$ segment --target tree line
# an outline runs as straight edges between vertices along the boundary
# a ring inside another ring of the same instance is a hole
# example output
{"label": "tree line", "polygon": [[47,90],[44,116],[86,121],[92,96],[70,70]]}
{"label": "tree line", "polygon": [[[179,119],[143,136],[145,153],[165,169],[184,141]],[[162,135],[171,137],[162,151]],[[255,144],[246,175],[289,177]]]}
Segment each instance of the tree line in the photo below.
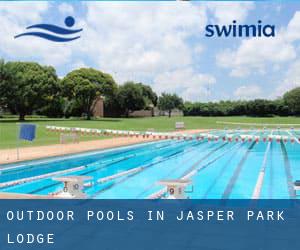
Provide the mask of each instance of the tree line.
{"label": "tree line", "polygon": [[281,116],[300,115],[300,89],[299,87],[286,92],[281,99],[279,98],[274,100],[258,99],[251,100],[225,101],[203,103],[197,102],[192,103],[190,102],[185,102],[183,110],[185,116],[242,116],[240,115],[251,116],[265,117],[272,116]]}
{"label": "tree line", "polygon": [[167,94],[163,94],[159,98],[150,86],[141,83],[127,82],[122,85],[118,85],[111,75],[92,68],[82,68],[74,70],[66,75],[63,79],[59,79],[54,68],[50,66],[43,66],[34,62],[6,62],[0,59],[0,108],[19,115],[19,120],[24,120],[26,115],[36,114],[51,117],[68,117],[73,116],[80,117],[84,115],[87,119],[91,119],[93,109],[96,103],[95,100],[99,97],[103,98],[104,102],[104,108],[106,116],[129,116],[131,112],[138,110],[152,108],[158,106],[162,109],[169,112],[176,107],[181,108],[183,104],[182,99],[176,95]]}
{"label": "tree line", "polygon": [[234,115],[267,116],[278,115],[283,116],[300,114],[300,88],[297,88],[284,94],[283,98],[275,100],[266,100],[260,99],[248,101],[224,101],[203,103],[197,102],[184,102],[178,95],[170,93],[162,93],[159,97],[150,86],[142,83],[128,82],[121,85],[117,84],[111,75],[92,68],[82,68],[74,70],[61,79],[59,79],[54,68],[50,66],[44,66],[34,62],[6,62],[0,59],[0,109],[8,111],[14,114],[18,114],[20,120],[24,120],[26,115],[36,114],[51,117],[67,117],[74,116],[79,117],[84,116],[90,120],[97,96],[103,98],[104,104],[105,116],[129,116],[131,112],[144,109],[151,109],[157,106],[160,110],[167,111],[170,117],[173,109],[179,109],[183,111],[184,115],[191,116],[230,116]]}

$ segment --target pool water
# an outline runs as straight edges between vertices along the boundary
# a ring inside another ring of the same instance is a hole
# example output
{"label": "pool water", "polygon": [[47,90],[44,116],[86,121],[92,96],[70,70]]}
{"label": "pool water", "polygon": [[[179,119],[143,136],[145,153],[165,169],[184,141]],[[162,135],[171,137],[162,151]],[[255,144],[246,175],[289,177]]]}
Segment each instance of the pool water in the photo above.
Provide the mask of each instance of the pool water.
{"label": "pool water", "polygon": [[[0,174],[0,192],[4,192],[43,195],[54,194],[63,190],[63,183],[53,180],[54,177],[67,176],[87,176],[91,177],[84,191],[89,198],[98,199],[142,199],[151,197],[158,193],[165,195],[162,191],[164,187],[157,184],[162,179],[176,179],[188,176],[193,183],[185,189],[193,191],[188,193],[189,198],[205,199],[246,199],[257,198],[284,199],[297,198],[294,188],[294,181],[300,179],[300,145],[297,139],[294,143],[274,140],[272,142],[254,141],[211,141],[205,140],[165,140],[109,150],[53,158],[2,166]],[[254,135],[264,136],[268,134],[298,137],[300,133],[296,131],[275,131],[250,131]],[[214,131],[214,135],[231,134],[235,136],[240,133],[236,131]],[[27,178],[24,183],[19,183],[18,180]],[[110,179],[105,178],[114,176]]]}

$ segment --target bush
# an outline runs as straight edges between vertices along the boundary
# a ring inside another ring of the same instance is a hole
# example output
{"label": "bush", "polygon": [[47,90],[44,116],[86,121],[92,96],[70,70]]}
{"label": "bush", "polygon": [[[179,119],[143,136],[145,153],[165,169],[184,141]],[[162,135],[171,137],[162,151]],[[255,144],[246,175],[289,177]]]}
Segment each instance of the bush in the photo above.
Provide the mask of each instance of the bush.
{"label": "bush", "polygon": [[242,115],[255,116],[268,116],[279,115],[286,116],[290,114],[288,107],[284,103],[281,99],[272,101],[272,100],[257,99],[250,101],[226,101],[203,103],[198,102],[194,103],[189,102],[185,102],[183,110],[185,116],[238,116]]}

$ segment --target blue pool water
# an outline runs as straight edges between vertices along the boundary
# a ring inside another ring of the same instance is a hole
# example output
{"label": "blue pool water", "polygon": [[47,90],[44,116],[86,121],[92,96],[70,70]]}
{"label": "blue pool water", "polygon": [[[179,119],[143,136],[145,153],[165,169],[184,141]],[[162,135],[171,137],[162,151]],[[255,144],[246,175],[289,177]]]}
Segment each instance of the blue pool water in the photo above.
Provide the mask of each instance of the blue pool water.
{"label": "blue pool water", "polygon": [[[89,176],[93,180],[87,181],[93,185],[86,186],[84,191],[89,198],[101,199],[106,198],[136,198],[140,199],[147,198],[163,189],[157,182],[164,179],[177,179],[193,173],[190,177],[193,185],[186,189],[194,191],[187,195],[191,198],[214,198],[218,199],[225,198],[283,198],[298,198],[294,191],[293,181],[300,179],[300,145],[296,140],[294,143],[274,140],[270,142],[242,140],[229,142],[221,140],[211,142],[206,139],[202,141],[194,140],[166,140],[110,150],[61,157],[1,166],[0,179],[0,184],[18,180],[52,173],[53,175],[34,180],[19,183],[0,188],[0,192],[21,193],[27,194],[46,195],[56,193],[63,189],[63,183],[53,180],[53,177],[64,176]],[[251,135],[259,135],[261,138],[270,134],[277,135],[299,137],[299,133],[295,131],[275,131],[251,131]],[[124,172],[124,174],[111,180],[99,183],[100,179]],[[214,135],[223,135],[226,131],[214,131]],[[228,132],[234,138],[238,133],[234,131]],[[143,167],[133,172],[127,172],[138,167]],[[262,181],[258,184],[259,177],[263,173]],[[69,173],[58,173],[65,170],[69,170]],[[83,167],[79,170],[75,168]]]}

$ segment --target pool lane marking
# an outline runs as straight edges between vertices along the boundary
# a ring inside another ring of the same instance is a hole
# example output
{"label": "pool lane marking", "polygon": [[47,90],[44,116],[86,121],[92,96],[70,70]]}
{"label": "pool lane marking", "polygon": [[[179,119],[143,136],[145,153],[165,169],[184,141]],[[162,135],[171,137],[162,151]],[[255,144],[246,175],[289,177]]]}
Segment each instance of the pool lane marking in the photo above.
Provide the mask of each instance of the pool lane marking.
{"label": "pool lane marking", "polygon": [[[144,195],[146,193],[152,188],[158,184],[156,183],[154,183],[145,188],[145,190],[140,193],[137,197],[137,198]],[[173,173],[179,169],[183,168],[184,166],[184,164],[180,165],[176,167],[171,170],[171,173]],[[192,165],[193,166],[201,161],[206,159],[205,156],[207,155],[204,156],[197,162]],[[169,177],[170,176],[170,172],[168,172],[164,177],[165,179]],[[214,151],[219,149],[217,148],[221,148],[219,147],[214,149],[212,150]],[[147,198],[151,196],[152,196],[152,194],[147,197]],[[208,149],[210,149],[209,147]]]}
{"label": "pool lane marking", "polygon": [[[186,173],[184,177],[181,177],[185,179],[186,179],[191,177],[201,170],[205,168],[220,158],[224,155],[232,150],[236,145],[240,145],[242,144],[238,143],[236,144],[232,147],[226,150],[218,156],[209,162],[202,166],[197,168],[197,166],[194,167],[194,169],[190,168],[188,172],[187,170]],[[251,133],[254,135],[257,133]],[[195,166],[197,164],[198,166],[199,162],[198,165],[196,162]],[[234,134],[238,134],[240,133],[236,133]],[[226,142],[225,144],[222,146],[225,146]],[[213,151],[212,153],[214,153]]]}
{"label": "pool lane marking", "polygon": [[[103,184],[107,182],[112,181],[121,177],[123,177],[127,175],[131,175],[139,172],[145,169],[142,167],[138,167],[125,171],[112,175],[106,177],[100,178],[97,181],[96,179],[96,183],[101,184]],[[93,182],[89,182],[84,184],[84,187],[92,187],[94,185]],[[47,188],[54,186],[53,183],[52,185],[48,185]],[[43,190],[38,190],[41,191]]]}
{"label": "pool lane marking", "polygon": [[295,198],[295,194],[293,184],[293,178],[291,172],[291,168],[290,163],[287,152],[286,148],[283,142],[281,140],[281,148],[283,155],[284,159],[284,163],[285,173],[286,174],[288,190],[290,198]]}
{"label": "pool lane marking", "polygon": [[[204,169],[219,159],[239,145],[241,146],[244,143],[238,143],[226,150],[222,153],[207,163],[187,173],[182,177],[180,179],[186,180],[184,179],[189,179],[200,171]],[[165,194],[167,190],[166,188],[162,188],[162,189],[153,193],[146,198],[151,199],[156,199],[160,198]],[[200,164],[202,160],[206,160],[202,158],[202,159],[192,165],[195,166],[196,166]],[[224,146],[229,143],[225,142],[222,146]],[[220,147],[216,149],[219,149],[223,147]],[[207,155],[206,159],[208,157]]]}
{"label": "pool lane marking", "polygon": [[[87,157],[85,156],[90,156],[94,157],[100,154],[101,158],[94,161],[92,164],[101,161],[101,159],[106,157],[109,156],[113,156],[130,152],[133,150],[138,150],[141,148],[146,147],[146,151],[150,151],[154,149],[159,150],[161,150],[160,149],[176,144],[171,141],[168,141],[164,142],[160,142],[160,147],[152,146],[158,142],[150,142],[149,144],[143,143],[143,145],[139,145],[134,147],[133,145],[124,147],[124,150],[118,149],[107,149],[99,152],[87,153],[82,153],[69,156],[60,157],[60,158],[56,157],[53,159],[42,161],[41,160],[37,161],[31,161],[27,164],[25,164],[14,166],[2,168],[0,168],[0,177],[2,173],[3,174],[10,174],[16,172],[23,172],[37,167],[38,166],[32,164],[38,164],[39,167],[45,167],[42,165],[50,162],[53,164],[59,161],[74,160],[78,158]],[[102,154],[107,153],[109,154],[106,156]],[[105,162],[105,159],[103,162],[103,159],[101,163]],[[118,158],[122,158],[124,157],[120,157]],[[126,157],[128,156],[123,156]],[[90,164],[92,163],[87,163]]]}
{"label": "pool lane marking", "polygon": [[59,186],[63,186],[63,183],[61,182],[57,182],[53,181],[53,183],[47,185],[36,189],[35,190],[31,190],[28,194],[35,194],[39,192],[43,191],[49,188],[51,188],[57,186],[57,187]]}
{"label": "pool lane marking", "polygon": [[238,144],[235,144],[231,147],[220,154],[216,157],[211,160],[203,165],[199,166],[201,167],[197,167],[201,162],[203,160],[200,160],[194,164],[194,167],[190,168],[190,171],[185,173],[181,179],[185,180],[190,178],[197,174],[198,172],[206,168],[221,158],[226,154],[230,152],[232,150],[239,145],[240,145],[240,143],[236,143]]}
{"label": "pool lane marking", "polygon": [[255,146],[256,142],[253,142],[249,147],[246,153],[241,160],[238,165],[225,190],[222,196],[222,199],[228,199],[234,187],[236,182],[247,159],[250,153],[254,146]]}
{"label": "pool lane marking", "polygon": [[165,187],[153,193],[146,198],[148,199],[159,199],[164,196],[167,192],[167,188]]}
{"label": "pool lane marking", "polygon": [[[0,168],[0,177],[2,173],[3,174],[8,174],[22,172],[27,171],[31,169],[36,168],[37,166],[30,164],[32,165],[24,165],[24,168],[22,169],[18,169],[22,167],[20,166],[5,168]],[[122,150],[115,152],[112,151],[107,155],[112,156],[127,153],[131,151],[133,149],[129,149],[122,151]],[[91,163],[89,163],[84,166],[86,166],[89,164],[94,164],[100,161],[100,164],[107,162],[104,160],[101,161],[101,158]],[[41,164],[45,164],[47,162],[38,162],[39,166],[37,167],[45,167]],[[64,156],[62,159],[63,161],[71,159],[73,157],[68,157],[66,160]],[[151,144],[148,150],[152,150]],[[77,156],[79,157],[75,157],[75,159],[78,158],[83,157],[81,156]],[[59,160],[56,160],[51,163],[55,164],[54,163]],[[118,158],[113,158],[115,159],[119,159],[124,157],[120,157]],[[1,172],[4,170],[9,170],[6,172]],[[90,156],[95,156],[94,153]],[[135,149],[138,150],[139,146]],[[159,147],[159,151],[161,147]],[[89,156],[90,154],[86,155]],[[170,142],[169,144],[171,144]],[[51,173],[53,173],[52,171]]]}
{"label": "pool lane marking", "polygon": [[[219,155],[215,158],[209,162],[199,168],[196,167],[204,160],[207,159],[210,155],[223,147],[229,143],[227,142],[225,143],[223,143],[220,147],[216,148],[212,151],[211,151],[206,155],[200,159],[200,160],[193,164],[193,165],[190,169],[190,171],[186,171],[185,174],[179,179],[188,179],[194,175],[201,170],[207,167],[218,159],[220,158],[231,150],[235,148],[238,144],[235,144],[235,145],[231,147],[220,155]],[[149,199],[157,199],[161,197],[165,194],[167,190],[166,188],[163,188],[153,193],[146,198]]]}
{"label": "pool lane marking", "polygon": [[205,160],[214,153],[218,151],[218,150],[222,148],[229,143],[227,142],[225,143],[224,143],[218,147],[209,152],[205,155],[199,160],[195,163],[187,170],[184,172],[183,177],[189,174],[196,169],[199,164],[204,160]]}
{"label": "pool lane marking", "polygon": [[261,192],[264,180],[266,168],[267,164],[268,156],[271,146],[271,142],[268,142],[268,144],[266,150],[264,154],[264,156],[260,171],[257,179],[256,184],[254,188],[254,190],[252,194],[252,199],[259,199]]}
{"label": "pool lane marking", "polygon": [[87,167],[85,166],[82,166],[78,167],[70,169],[58,171],[45,174],[31,177],[19,179],[17,180],[0,183],[0,188],[3,188],[17,185],[22,184],[33,181],[47,178],[58,175],[62,174],[66,174],[72,172],[83,170]]}
{"label": "pool lane marking", "polygon": [[[224,164],[216,178],[214,180],[209,187],[208,187],[203,196],[202,199],[206,199],[211,190],[212,190],[218,181],[223,175],[227,169],[230,163],[236,155],[234,152],[230,157],[226,163],[224,163]],[[241,143],[237,150],[241,149],[242,147],[245,143],[244,141],[242,144]]]}
{"label": "pool lane marking", "polygon": [[274,151],[273,147],[274,145],[272,142],[270,150],[271,151],[270,154],[270,160],[269,158],[270,164],[269,166],[270,170],[270,177],[269,175],[270,184],[268,190],[268,194],[270,199],[274,198],[273,197],[274,174],[274,165],[273,167],[274,161]]}
{"label": "pool lane marking", "polygon": [[[184,151],[185,149],[178,151],[158,161],[147,164],[143,166],[141,166],[142,170],[142,171],[156,165],[162,162],[166,161],[183,153],[187,153],[187,151]],[[115,186],[124,182],[130,178],[140,173],[141,171],[137,171],[139,172],[132,173],[126,176],[120,180],[115,182],[107,187],[104,188],[93,194],[92,197],[94,197]],[[192,145],[190,146],[195,147],[203,143],[204,142],[200,142]],[[195,150],[196,149],[190,149],[188,152]]]}
{"label": "pool lane marking", "polygon": [[[265,151],[263,161],[260,170],[252,195],[252,199],[258,199],[260,196],[264,180],[267,164],[269,152],[271,147],[272,142],[268,142],[268,143],[267,147]],[[273,129],[270,134],[270,136],[272,136],[274,131]]]}
{"label": "pool lane marking", "polygon": [[287,130],[286,132],[291,136],[293,137],[296,143],[300,144],[300,143],[297,137],[289,131]]}
{"label": "pool lane marking", "polygon": [[[97,183],[102,184],[109,181],[116,179],[120,177],[134,173],[139,172],[143,170],[143,167],[135,167],[137,168],[130,169],[126,171],[121,172],[116,174],[111,175],[106,177],[100,178],[96,181]],[[85,186],[87,186],[86,184]]]}
{"label": "pool lane marking", "polygon": [[[116,163],[118,163],[131,158],[135,156],[132,155],[131,155],[121,158],[114,159],[114,161],[106,161],[100,162],[100,164],[101,166],[95,168],[95,169],[87,171],[83,173],[79,174],[79,176],[82,176],[88,174],[92,172],[96,172],[104,168],[105,167],[107,167]],[[60,185],[60,183],[55,183],[48,185],[43,188],[43,187],[36,190],[31,191],[31,194],[42,191],[44,189],[58,185]],[[84,169],[81,170],[83,170],[87,169],[89,166],[90,165],[86,165]],[[91,163],[94,164],[95,162]]]}
{"label": "pool lane marking", "polygon": [[[152,146],[152,144],[155,144],[159,142],[162,143],[162,141],[154,141],[150,142],[145,142],[132,145],[123,146],[119,146],[114,148],[98,150],[94,150],[91,152],[72,153],[65,156],[54,156],[45,158],[45,160],[30,160],[26,161],[20,165],[20,163],[14,164],[15,163],[6,164],[2,165],[8,167],[1,167],[1,164],[0,167],[0,171],[11,170],[20,168],[24,168],[24,170],[35,167],[37,166],[31,166],[34,164],[39,164],[52,163],[56,163],[57,161],[75,159],[88,156],[93,156],[102,155],[106,153],[113,155],[129,152],[133,149],[137,149],[142,148],[148,146]],[[12,166],[6,166],[8,165],[14,165]]]}
{"label": "pool lane marking", "polygon": [[[95,172],[100,171],[98,170],[105,168],[103,167],[107,167],[116,163],[118,163],[131,158],[132,157],[126,157],[126,159],[122,158],[124,159],[117,158],[119,159],[117,161],[105,163],[105,164],[92,170],[92,171],[90,169],[90,171],[79,174],[81,176],[85,175],[92,172]],[[47,189],[51,187],[59,186],[62,183],[58,183],[53,181],[54,183],[47,185],[31,191],[30,194],[34,194],[38,192],[40,192]],[[88,168],[88,166],[85,167]]]}
{"label": "pool lane marking", "polygon": [[[132,155],[129,157],[119,158],[119,160],[118,161],[110,162],[106,162],[109,163],[100,167],[90,170],[79,175],[85,175],[96,172],[100,169],[104,168],[102,167],[104,166],[106,167],[122,161],[127,160],[133,158],[137,156],[140,156],[149,153],[148,151],[143,151],[143,152]],[[164,147],[163,149],[170,149],[178,147],[178,145],[171,144],[170,147],[166,148]],[[194,145],[191,143],[187,143],[179,146],[182,147],[189,146],[190,144]],[[160,149],[156,149],[156,151],[161,150],[162,150],[162,148],[158,148]]]}
{"label": "pool lane marking", "polygon": [[[236,146],[233,146],[214,159],[210,162],[199,168],[195,170],[196,169],[194,169],[192,171],[190,167],[190,172],[186,170],[186,174],[180,179],[188,179],[194,175],[201,170],[205,168],[209,165],[214,162],[225,154],[232,150]],[[156,199],[160,198],[166,193],[167,189],[165,188],[155,192],[147,197],[149,199]],[[208,157],[213,153],[227,144],[229,143],[227,141],[213,152],[211,152],[206,156]],[[197,168],[197,165],[203,160],[200,160],[191,167],[193,168],[195,168],[195,164]],[[252,133],[255,134],[256,134],[256,132]],[[234,133],[237,134],[239,133]],[[238,145],[237,143],[236,145]]]}
{"label": "pool lane marking", "polygon": [[[100,184],[116,179],[123,176],[139,172],[143,170],[145,168],[142,166],[138,166],[140,167],[137,167],[127,170],[108,176],[97,179],[97,181],[96,182]],[[157,150],[161,150],[163,148],[168,147],[166,146],[162,147],[158,147]],[[179,144],[177,143],[172,143],[171,147],[174,144]],[[137,154],[136,154],[135,156],[141,156]]]}
{"label": "pool lane marking", "polygon": [[[79,174],[80,176],[85,175],[92,172],[95,172],[99,171],[99,170],[114,164],[131,158],[132,157],[127,157],[123,156],[125,157],[121,159],[120,157],[116,159],[118,160],[117,161],[111,162],[105,162],[105,164],[92,170],[92,171],[90,169],[90,171]],[[40,192],[47,189],[51,187],[59,186],[60,184],[61,183],[54,182],[54,183],[47,185],[31,191],[30,194],[34,194],[38,192]],[[84,167],[86,168],[90,167],[88,165]]]}

